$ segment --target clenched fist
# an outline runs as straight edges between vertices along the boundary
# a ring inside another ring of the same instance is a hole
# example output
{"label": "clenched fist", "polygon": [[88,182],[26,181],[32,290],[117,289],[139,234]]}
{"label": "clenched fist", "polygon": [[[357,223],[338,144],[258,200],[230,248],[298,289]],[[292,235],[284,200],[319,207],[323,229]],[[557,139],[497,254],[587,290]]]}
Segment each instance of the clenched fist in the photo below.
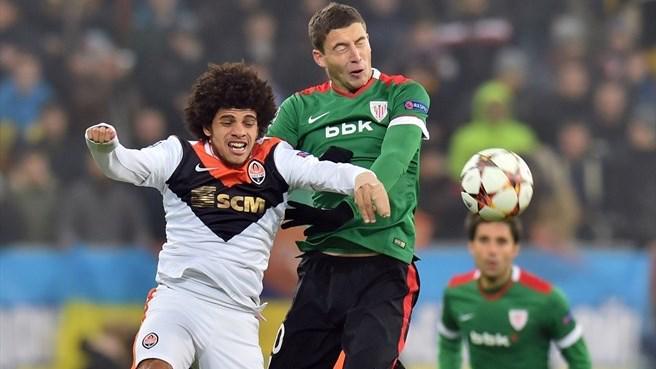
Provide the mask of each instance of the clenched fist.
{"label": "clenched fist", "polygon": [[101,144],[111,142],[116,136],[116,130],[110,125],[104,123],[100,123],[91,127],[87,129],[86,133],[86,137],[93,142]]}

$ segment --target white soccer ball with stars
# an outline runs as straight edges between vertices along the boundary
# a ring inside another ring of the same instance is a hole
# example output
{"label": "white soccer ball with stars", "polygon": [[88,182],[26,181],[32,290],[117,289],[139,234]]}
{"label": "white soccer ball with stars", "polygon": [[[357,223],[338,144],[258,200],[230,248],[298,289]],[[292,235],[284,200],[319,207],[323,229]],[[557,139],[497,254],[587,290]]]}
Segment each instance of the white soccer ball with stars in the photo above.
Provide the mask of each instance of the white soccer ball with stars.
{"label": "white soccer ball with stars", "polygon": [[472,156],[465,165],[461,173],[461,195],[464,203],[470,212],[479,214],[485,220],[492,221],[505,219],[520,214],[530,203],[533,193],[533,179],[529,167],[520,156],[508,150],[497,148],[489,148],[481,151]]}

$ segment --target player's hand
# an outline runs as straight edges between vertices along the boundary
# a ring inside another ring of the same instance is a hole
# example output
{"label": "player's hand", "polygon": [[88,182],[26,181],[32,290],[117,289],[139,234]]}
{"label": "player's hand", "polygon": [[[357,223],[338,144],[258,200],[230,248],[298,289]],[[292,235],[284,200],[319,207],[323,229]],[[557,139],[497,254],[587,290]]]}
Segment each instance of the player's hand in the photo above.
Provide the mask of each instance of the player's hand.
{"label": "player's hand", "polygon": [[116,131],[114,127],[105,123],[101,123],[91,127],[87,129],[86,134],[87,138],[93,142],[101,144],[111,142],[116,136]]}
{"label": "player's hand", "polygon": [[355,182],[355,189],[354,194],[355,202],[362,217],[365,223],[376,223],[376,214],[386,218],[390,216],[391,211],[388,196],[382,183],[378,180],[373,172],[364,172],[357,176]]}
{"label": "player's hand", "polygon": [[293,201],[287,202],[290,207],[286,208],[284,222],[280,227],[284,229],[304,225],[311,225],[304,230],[304,235],[309,237],[319,233],[324,233],[334,231],[353,218],[353,213],[349,205],[345,202],[341,202],[336,208],[330,209],[325,209],[317,208],[301,203]]}

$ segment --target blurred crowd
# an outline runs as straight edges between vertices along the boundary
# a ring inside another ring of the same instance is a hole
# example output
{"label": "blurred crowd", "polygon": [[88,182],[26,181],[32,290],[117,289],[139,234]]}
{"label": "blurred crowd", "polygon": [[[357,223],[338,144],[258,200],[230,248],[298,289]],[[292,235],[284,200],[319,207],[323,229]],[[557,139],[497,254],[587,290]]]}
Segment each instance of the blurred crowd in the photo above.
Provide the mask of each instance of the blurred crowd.
{"label": "blurred crowd", "polygon": [[[656,1],[594,0],[361,0],[345,2],[358,7],[365,17],[373,51],[373,66],[388,74],[404,74],[424,84],[432,99],[428,126],[433,137],[422,146],[421,198],[417,215],[420,243],[463,238],[462,221],[466,211],[459,194],[459,170],[470,155],[484,148],[501,146],[523,155],[533,172],[536,184],[533,202],[523,217],[530,245],[565,251],[579,243],[645,246],[656,243],[656,8]],[[158,248],[164,238],[164,219],[159,195],[155,190],[130,187],[107,180],[89,158],[83,140],[84,129],[94,123],[109,122],[118,128],[121,142],[128,147],[144,147],[175,133],[186,137],[181,114],[191,84],[210,62],[243,61],[254,64],[273,86],[279,102],[293,92],[325,80],[322,70],[312,61],[306,25],[313,12],[328,3],[324,0],[0,0],[0,244],[46,244],[64,247],[80,243],[96,245],[147,245]]]}

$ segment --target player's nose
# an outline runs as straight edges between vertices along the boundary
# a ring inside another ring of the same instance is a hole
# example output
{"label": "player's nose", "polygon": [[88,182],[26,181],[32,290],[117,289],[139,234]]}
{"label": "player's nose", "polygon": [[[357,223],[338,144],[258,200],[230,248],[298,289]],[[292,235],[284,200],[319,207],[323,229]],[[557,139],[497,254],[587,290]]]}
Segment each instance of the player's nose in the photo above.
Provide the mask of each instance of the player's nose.
{"label": "player's nose", "polygon": [[351,45],[349,51],[350,61],[355,62],[359,62],[363,59],[362,58],[360,51],[355,45]]}
{"label": "player's nose", "polygon": [[233,126],[231,131],[230,133],[234,136],[236,136],[241,137],[246,135],[246,128],[241,124],[237,124]]}

